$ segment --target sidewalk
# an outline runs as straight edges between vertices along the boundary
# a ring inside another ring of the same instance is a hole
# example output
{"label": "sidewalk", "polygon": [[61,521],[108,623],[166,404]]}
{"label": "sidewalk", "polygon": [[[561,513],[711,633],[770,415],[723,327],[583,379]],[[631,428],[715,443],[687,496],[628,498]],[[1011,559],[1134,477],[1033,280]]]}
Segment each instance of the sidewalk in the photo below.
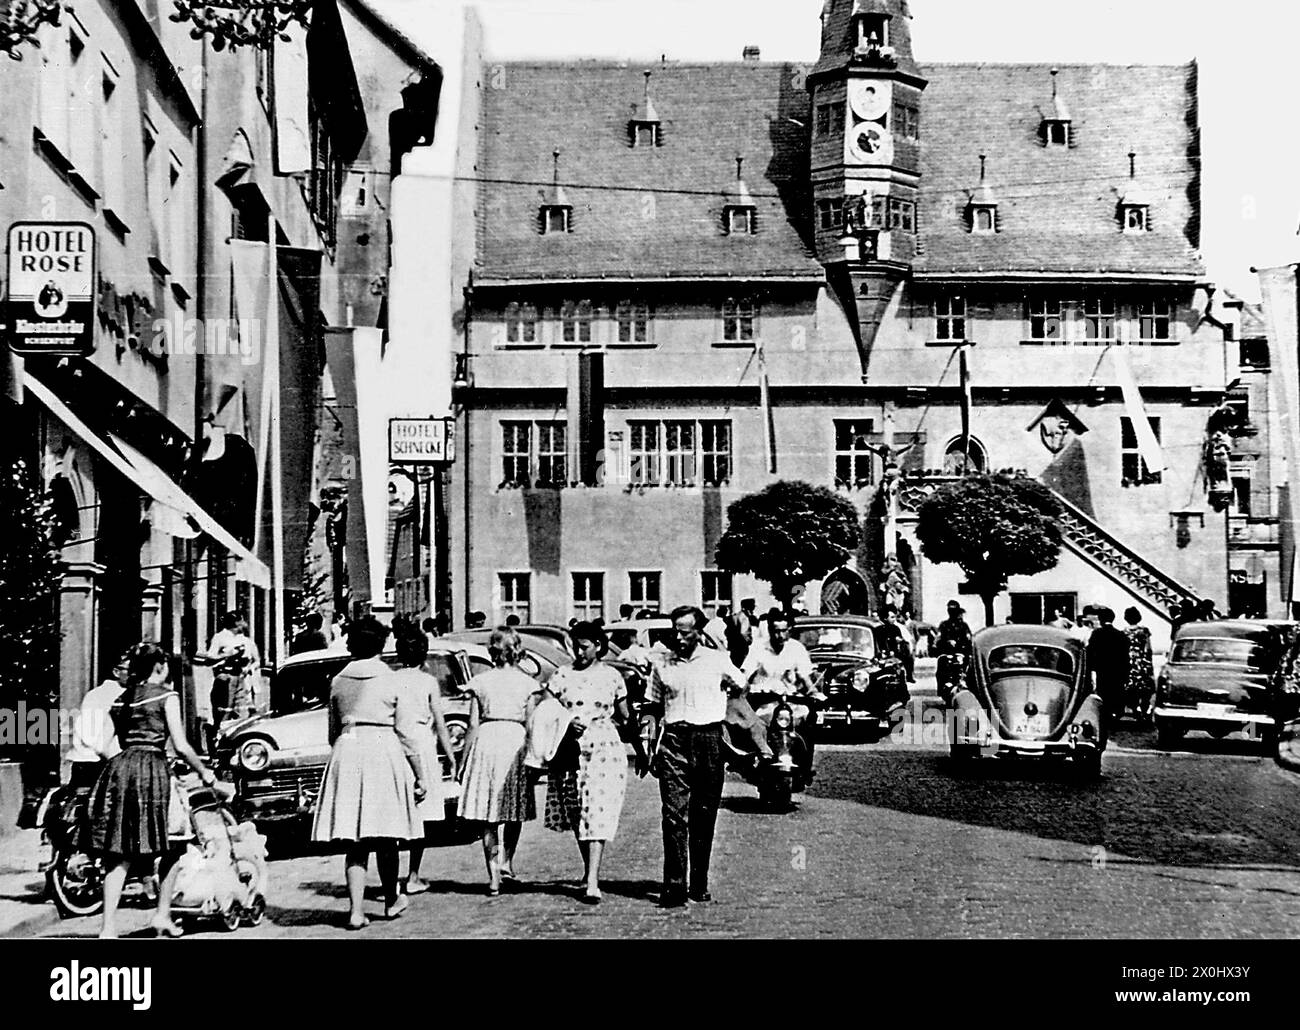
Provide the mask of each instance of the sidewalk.
{"label": "sidewalk", "polygon": [[47,849],[42,845],[40,830],[19,830],[0,838],[0,937],[13,936],[20,927],[24,929],[24,936],[31,932],[32,925],[59,919],[52,902],[45,900],[45,878],[38,865],[46,858]]}

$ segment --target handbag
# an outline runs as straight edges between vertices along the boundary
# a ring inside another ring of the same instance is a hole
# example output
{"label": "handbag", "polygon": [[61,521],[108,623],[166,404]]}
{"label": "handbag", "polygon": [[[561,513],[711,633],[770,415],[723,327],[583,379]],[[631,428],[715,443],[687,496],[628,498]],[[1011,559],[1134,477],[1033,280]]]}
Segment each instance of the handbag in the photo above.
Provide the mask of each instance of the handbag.
{"label": "handbag", "polygon": [[579,767],[581,733],[574,726],[570,721],[558,746],[548,765],[548,770],[561,772],[576,771]]}

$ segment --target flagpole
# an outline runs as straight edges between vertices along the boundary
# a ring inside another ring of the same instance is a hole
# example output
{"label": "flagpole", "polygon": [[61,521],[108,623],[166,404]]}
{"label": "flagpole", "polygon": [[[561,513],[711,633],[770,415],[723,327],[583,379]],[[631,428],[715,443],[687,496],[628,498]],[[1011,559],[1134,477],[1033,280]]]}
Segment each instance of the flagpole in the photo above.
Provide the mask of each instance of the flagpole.
{"label": "flagpole", "polygon": [[758,359],[760,378],[760,404],[763,421],[763,435],[766,461],[770,473],[776,473],[776,467],[770,394],[770,385],[762,342],[755,341],[755,351]]}
{"label": "flagpole", "polygon": [[271,378],[270,439],[270,480],[272,519],[272,592],[273,633],[271,639],[272,667],[278,668],[283,657],[285,637],[283,527],[282,435],[280,423],[281,410],[280,406],[278,284],[278,262],[275,214],[268,213],[268,288],[266,373]]}

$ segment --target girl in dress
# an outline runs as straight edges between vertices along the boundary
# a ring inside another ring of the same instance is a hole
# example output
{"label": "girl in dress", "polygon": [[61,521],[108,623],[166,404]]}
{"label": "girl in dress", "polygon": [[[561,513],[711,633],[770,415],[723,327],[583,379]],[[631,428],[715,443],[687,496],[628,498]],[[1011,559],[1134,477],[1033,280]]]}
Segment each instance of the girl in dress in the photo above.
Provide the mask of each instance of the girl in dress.
{"label": "girl in dress", "polygon": [[489,879],[488,895],[499,895],[502,879],[515,881],[513,862],[524,820],[535,818],[534,802],[525,764],[527,709],[538,684],[516,666],[525,651],[517,631],[501,626],[492,633],[488,646],[495,667],[473,677],[468,685],[474,700],[471,710],[471,738],[462,769],[463,784],[458,811],[461,818],[483,823],[482,841]]}
{"label": "girl in dress", "polygon": [[606,843],[615,836],[624,800],[627,778],[627,756],[614,717],[625,723],[630,719],[623,676],[601,661],[609,649],[604,630],[591,622],[580,622],[570,629],[574,659],[573,665],[556,670],[547,687],[570,711],[572,728],[579,734],[578,768],[551,772],[544,823],[549,829],[574,832],[584,864],[584,901],[590,904],[600,903],[599,872]]}
{"label": "girl in dress", "polygon": [[1124,614],[1127,626],[1124,631],[1129,643],[1129,657],[1126,698],[1140,721],[1149,723],[1151,719],[1151,709],[1154,699],[1154,672],[1150,629],[1141,624],[1141,612],[1135,607],[1128,607]]}
{"label": "girl in dress", "polygon": [[183,841],[178,846],[175,826],[169,841],[169,809],[173,788],[165,749],[169,739],[175,751],[199,774],[205,786],[214,786],[216,779],[185,739],[178,694],[169,686],[168,655],[154,643],[137,645],[128,663],[126,688],[110,710],[121,751],[107,763],[93,788],[89,804],[90,848],[104,855],[107,868],[103,885],[104,908],[100,937],[117,938],[116,914],[130,864],[162,858],[157,906],[151,925],[158,936],[179,937],[183,931],[171,920],[170,909]]}
{"label": "girl in dress", "polygon": [[[418,741],[422,765],[427,775],[425,799],[418,806],[427,832],[429,823],[444,821],[446,816],[440,762],[437,750],[439,744],[455,769],[456,756],[454,746],[445,721],[438,680],[422,668],[428,656],[429,642],[424,633],[412,627],[408,632],[398,633],[396,641],[397,657],[403,668],[393,673],[403,689],[407,691],[418,713]],[[409,895],[428,891],[429,884],[418,875],[425,848],[420,842],[411,847],[405,893]]]}
{"label": "girl in dress", "polygon": [[399,847],[402,842],[423,839],[423,819],[418,808],[433,774],[426,772],[421,756],[418,707],[403,681],[380,658],[389,629],[370,616],[351,623],[347,641],[353,659],[332,681],[330,699],[329,737],[333,750],[322,782],[312,829],[313,841],[346,843],[345,872],[350,904],[348,929],[358,930],[369,924],[363,909],[369,855],[374,850],[384,898],[386,918],[398,918],[409,903],[398,884]]}

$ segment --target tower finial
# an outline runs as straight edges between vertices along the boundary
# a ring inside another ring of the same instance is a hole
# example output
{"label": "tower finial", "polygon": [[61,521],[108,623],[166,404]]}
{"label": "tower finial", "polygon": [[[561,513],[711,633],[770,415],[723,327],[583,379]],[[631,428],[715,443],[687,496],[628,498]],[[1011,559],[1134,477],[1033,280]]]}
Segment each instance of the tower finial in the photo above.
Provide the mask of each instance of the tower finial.
{"label": "tower finial", "polygon": [[559,167],[561,152],[557,147],[553,152],[553,178],[554,184],[558,186],[559,180]]}
{"label": "tower finial", "polygon": [[1057,98],[1057,77],[1059,73],[1059,68],[1053,66],[1050,70],[1050,74],[1052,78],[1052,96],[1054,100]]}
{"label": "tower finial", "polygon": [[1135,178],[1135,164],[1136,154],[1134,151],[1130,151],[1127,156],[1128,156],[1130,165],[1130,179]]}
{"label": "tower finial", "polygon": [[979,154],[980,168],[980,181],[982,185],[985,181],[986,163],[986,154]]}
{"label": "tower finial", "polygon": [[736,176],[738,181],[742,179],[742,172],[744,157],[738,154],[735,159],[736,161],[737,171]]}
{"label": "tower finial", "polygon": [[645,87],[644,85],[645,95],[648,99],[650,92],[650,82],[652,75],[652,70],[648,69],[644,71]]}

